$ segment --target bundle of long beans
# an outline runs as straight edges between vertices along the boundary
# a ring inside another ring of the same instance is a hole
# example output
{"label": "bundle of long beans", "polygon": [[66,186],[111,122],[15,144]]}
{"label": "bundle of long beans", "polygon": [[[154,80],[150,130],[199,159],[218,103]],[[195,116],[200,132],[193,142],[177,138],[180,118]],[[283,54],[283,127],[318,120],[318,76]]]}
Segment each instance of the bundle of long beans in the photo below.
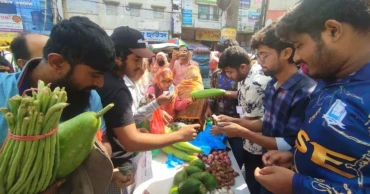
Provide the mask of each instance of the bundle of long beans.
{"label": "bundle of long beans", "polygon": [[36,194],[46,189],[55,179],[59,161],[59,145],[57,129],[62,112],[67,105],[67,94],[63,88],[56,88],[52,92],[49,85],[45,85],[44,81],[38,81],[38,89],[31,89],[32,96],[23,95],[21,96],[17,95],[7,100],[8,108],[0,108],[1,113],[3,114],[8,124],[9,129],[7,138],[0,153],[0,194],[23,194],[25,193]]}

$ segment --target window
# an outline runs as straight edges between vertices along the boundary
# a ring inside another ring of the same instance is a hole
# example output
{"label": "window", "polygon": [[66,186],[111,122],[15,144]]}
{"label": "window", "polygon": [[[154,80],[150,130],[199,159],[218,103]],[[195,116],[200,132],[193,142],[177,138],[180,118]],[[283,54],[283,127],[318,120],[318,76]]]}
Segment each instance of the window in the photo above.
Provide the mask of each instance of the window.
{"label": "window", "polygon": [[219,8],[217,6],[203,5],[199,4],[198,7],[198,19],[201,20],[208,20],[219,21]]}
{"label": "window", "polygon": [[106,15],[118,16],[116,15],[118,15],[118,6],[114,5],[106,4]]}
{"label": "window", "polygon": [[140,14],[141,6],[137,5],[130,5],[130,16],[139,17],[140,17]]}
{"label": "window", "polygon": [[158,8],[153,8],[153,13],[154,19],[164,19],[164,9]]}
{"label": "window", "polygon": [[219,8],[215,6],[212,6],[213,10],[212,19],[215,21],[219,21],[219,17],[220,13],[219,12]]}
{"label": "window", "polygon": [[209,20],[210,12],[210,6],[208,5],[198,5],[198,19],[201,20]]}

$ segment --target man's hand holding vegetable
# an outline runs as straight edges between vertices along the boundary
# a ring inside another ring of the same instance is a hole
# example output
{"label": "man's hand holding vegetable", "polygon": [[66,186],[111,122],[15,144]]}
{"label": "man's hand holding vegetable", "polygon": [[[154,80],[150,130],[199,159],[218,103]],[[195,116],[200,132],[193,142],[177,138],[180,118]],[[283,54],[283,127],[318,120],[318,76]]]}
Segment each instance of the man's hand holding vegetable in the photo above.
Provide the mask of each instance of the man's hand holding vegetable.
{"label": "man's hand holding vegetable", "polygon": [[123,175],[116,167],[113,172],[112,182],[114,182],[116,186],[122,189],[123,188],[125,188],[133,184],[134,182],[134,176],[132,172],[131,172],[129,176]]}

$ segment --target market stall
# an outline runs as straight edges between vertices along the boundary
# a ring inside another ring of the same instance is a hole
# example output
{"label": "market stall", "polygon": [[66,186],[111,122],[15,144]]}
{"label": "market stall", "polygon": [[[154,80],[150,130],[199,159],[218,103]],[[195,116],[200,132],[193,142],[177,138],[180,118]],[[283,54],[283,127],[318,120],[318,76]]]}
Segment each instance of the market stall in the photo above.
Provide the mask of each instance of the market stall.
{"label": "market stall", "polygon": [[[164,194],[168,193],[172,186],[173,181],[175,174],[181,170],[181,168],[168,168],[166,164],[167,159],[167,155],[161,151],[158,155],[154,156],[151,164],[153,177],[147,181],[137,186],[136,191],[135,189],[134,194]],[[229,151],[228,155],[230,157],[233,169],[241,175],[235,178],[235,185],[231,187],[233,193],[238,194],[250,194],[250,193],[244,179],[238,166],[232,151]]]}

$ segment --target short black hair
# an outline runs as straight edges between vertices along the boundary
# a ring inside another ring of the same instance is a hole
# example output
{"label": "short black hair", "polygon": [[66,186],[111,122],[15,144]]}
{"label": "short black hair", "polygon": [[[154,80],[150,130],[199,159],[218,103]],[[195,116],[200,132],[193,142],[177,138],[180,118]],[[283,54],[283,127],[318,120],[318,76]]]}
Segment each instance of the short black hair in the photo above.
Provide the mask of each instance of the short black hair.
{"label": "short black hair", "polygon": [[239,43],[234,39],[227,39],[222,42],[218,42],[216,47],[216,51],[221,52],[221,53],[225,51],[228,48],[234,46],[239,46]]}
{"label": "short black hair", "polygon": [[104,72],[112,69],[115,65],[115,59],[116,57],[114,44],[105,31],[98,25],[90,20],[86,17],[74,16],[67,20],[64,20],[54,26],[51,32],[50,37],[45,46],[43,52],[44,59],[46,59],[50,53],[57,53],[63,56],[65,60],[69,62],[72,67],[78,64],[85,64],[96,70]]}
{"label": "short black hair", "polygon": [[15,60],[16,61],[19,59],[29,60],[31,57],[31,55],[28,49],[27,43],[26,40],[26,34],[22,33],[20,35],[14,38],[10,45],[10,49],[12,53]]}
{"label": "short black hair", "polygon": [[293,9],[292,9],[285,14],[278,23],[276,27],[276,32],[278,36],[284,39],[289,40],[292,36],[303,33],[307,33],[315,40],[321,40],[321,32],[324,30],[326,21],[332,19],[342,23],[346,23],[350,25],[359,32],[367,33],[370,29],[370,18],[369,1],[367,0],[300,0]]}
{"label": "short black hair", "polygon": [[293,51],[293,52],[290,58],[288,59],[289,63],[294,63],[294,52],[295,50],[294,45],[286,41],[281,40],[280,38],[276,36],[276,32],[275,27],[276,27],[276,23],[272,23],[259,31],[253,35],[251,42],[251,48],[255,50],[256,49],[261,45],[264,45],[270,48],[276,50],[278,54],[279,53],[285,49],[290,47]]}
{"label": "short black hair", "polygon": [[119,57],[121,57],[124,62],[127,58],[127,56],[133,53],[129,48],[126,47],[128,46],[117,44],[119,45],[115,45],[116,56]]}
{"label": "short black hair", "polygon": [[234,46],[227,48],[222,54],[220,58],[218,67],[222,69],[226,68],[227,67],[239,69],[240,65],[243,64],[250,65],[251,61],[248,54],[242,47],[238,46]]}

